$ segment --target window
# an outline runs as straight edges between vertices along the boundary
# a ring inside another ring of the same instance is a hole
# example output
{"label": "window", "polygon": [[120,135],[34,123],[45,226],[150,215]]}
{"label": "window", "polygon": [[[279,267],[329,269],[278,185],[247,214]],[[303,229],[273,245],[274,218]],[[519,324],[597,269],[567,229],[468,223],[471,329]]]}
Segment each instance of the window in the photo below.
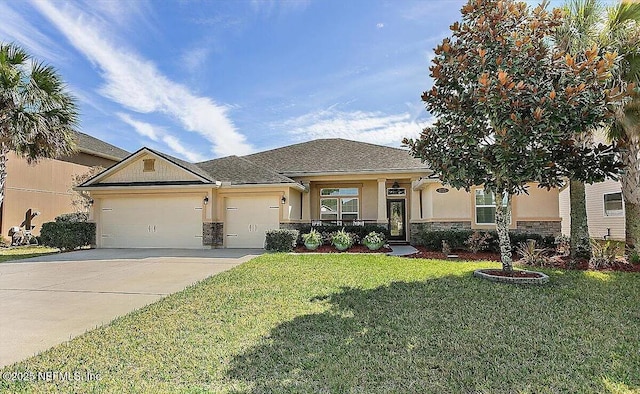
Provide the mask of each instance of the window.
{"label": "window", "polygon": [[604,194],[604,212],[605,216],[623,216],[623,205],[622,192],[617,192],[619,193],[614,193]]}
{"label": "window", "polygon": [[155,171],[154,165],[155,161],[155,159],[143,159],[143,172],[151,172]]}
{"label": "window", "polygon": [[358,188],[322,188],[320,192],[321,196],[358,196]]}
{"label": "window", "polygon": [[[495,206],[495,197],[494,193],[487,191],[483,189],[475,189],[475,200],[476,220],[476,224],[495,224],[495,215],[496,211]],[[504,195],[502,203],[505,207],[507,204],[507,195]]]}
{"label": "window", "polygon": [[[334,222],[339,224],[343,221],[353,221],[359,219],[359,207],[358,188],[322,188],[320,191],[320,219]],[[323,197],[325,196],[332,196],[330,197]]]}

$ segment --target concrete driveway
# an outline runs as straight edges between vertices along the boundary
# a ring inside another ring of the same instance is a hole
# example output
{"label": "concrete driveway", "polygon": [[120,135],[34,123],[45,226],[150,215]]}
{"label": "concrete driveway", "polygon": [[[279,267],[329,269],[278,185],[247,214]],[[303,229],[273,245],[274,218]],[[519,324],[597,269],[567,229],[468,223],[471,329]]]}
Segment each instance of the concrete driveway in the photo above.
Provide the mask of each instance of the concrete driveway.
{"label": "concrete driveway", "polygon": [[0,366],[5,366],[27,358],[146,305],[210,276],[229,269],[261,254],[263,250],[243,250],[235,249],[213,250],[143,249],[94,249],[39,257],[12,262],[0,263]]}

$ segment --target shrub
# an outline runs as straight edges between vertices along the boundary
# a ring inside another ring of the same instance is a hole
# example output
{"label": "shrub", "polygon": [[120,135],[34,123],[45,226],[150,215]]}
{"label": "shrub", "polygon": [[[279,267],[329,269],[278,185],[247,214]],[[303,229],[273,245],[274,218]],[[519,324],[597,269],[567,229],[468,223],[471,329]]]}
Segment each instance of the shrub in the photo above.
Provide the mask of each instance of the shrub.
{"label": "shrub", "polygon": [[55,220],[57,222],[86,222],[88,219],[89,214],[86,212],[76,212],[72,213],[68,213],[62,214],[56,217]]}
{"label": "shrub", "polygon": [[362,241],[362,243],[366,246],[371,250],[376,250],[380,248],[384,244],[386,239],[384,235],[384,234],[376,232],[370,232],[370,233],[366,235]]}
{"label": "shrub", "polygon": [[[371,231],[384,234],[385,238],[389,238],[389,232],[386,227],[373,224],[367,224],[362,226],[356,225],[343,226],[333,225],[325,225],[317,226],[305,225],[300,228],[301,234],[309,233],[313,229],[319,232],[323,235],[323,239],[325,239],[325,243],[330,243],[330,235],[342,229],[353,235],[354,242],[359,242],[364,239]],[[299,242],[304,242],[300,237]]]}
{"label": "shrub", "polygon": [[536,240],[531,239],[526,242],[521,242],[515,249],[516,253],[522,257],[521,260],[524,264],[532,266],[538,266],[543,267],[549,264],[549,260],[546,255],[548,253],[548,249],[544,248],[536,248]]}
{"label": "shrub", "polygon": [[334,246],[339,250],[343,250],[347,249],[353,245],[354,241],[353,234],[346,232],[344,228],[332,234],[331,238],[331,242],[333,246]]}
{"label": "shrub", "polygon": [[480,252],[479,251],[488,249],[489,245],[489,242],[492,238],[490,234],[486,232],[482,232],[474,231],[472,235],[465,241],[465,244],[473,254]]}
{"label": "shrub", "polygon": [[603,243],[597,241],[591,240],[592,255],[589,261],[589,267],[592,269],[610,268],[614,266],[617,260],[617,256],[620,251],[619,245],[615,242],[607,241]]}
{"label": "shrub", "polygon": [[275,229],[266,231],[265,246],[266,251],[278,252],[291,252],[295,248],[299,234],[299,230],[283,229]]}
{"label": "shrub", "polygon": [[[441,249],[443,240],[447,242],[453,251],[460,250],[465,248],[466,243],[473,234],[474,230],[456,230],[446,230],[430,231],[424,230],[418,233],[416,245],[423,246],[432,251],[440,251]],[[510,238],[513,250],[520,243],[525,242],[529,239],[534,239],[539,246],[545,248],[555,248],[555,238],[552,236],[543,236],[538,234],[515,232],[510,232]],[[486,250],[497,253],[501,252],[500,251],[496,230],[486,232],[491,238],[487,239],[488,245]]]}
{"label": "shrub", "polygon": [[448,256],[449,255],[450,255],[452,251],[451,247],[446,240],[443,240],[442,243],[442,253]]}
{"label": "shrub", "polygon": [[442,249],[442,241],[446,241],[453,250],[459,249],[463,248],[466,240],[472,235],[473,231],[469,230],[441,230],[439,231],[422,231],[418,234],[417,241],[417,245],[426,247],[428,250],[439,251]]}
{"label": "shrub", "polygon": [[570,252],[570,238],[563,234],[561,234],[556,237],[554,242],[556,246],[555,249],[557,254],[564,256],[569,256]]}
{"label": "shrub", "polygon": [[95,244],[95,240],[96,228],[95,223],[85,222],[47,222],[42,225],[40,237],[41,244],[48,246],[57,248],[68,251],[74,250],[78,248]]}
{"label": "shrub", "polygon": [[323,239],[321,234],[313,228],[309,233],[303,234],[301,236],[304,243],[307,244],[307,243],[320,245],[323,243]]}
{"label": "shrub", "polygon": [[629,263],[635,265],[640,265],[640,252],[637,250],[633,249],[629,246],[627,249],[627,258]]}

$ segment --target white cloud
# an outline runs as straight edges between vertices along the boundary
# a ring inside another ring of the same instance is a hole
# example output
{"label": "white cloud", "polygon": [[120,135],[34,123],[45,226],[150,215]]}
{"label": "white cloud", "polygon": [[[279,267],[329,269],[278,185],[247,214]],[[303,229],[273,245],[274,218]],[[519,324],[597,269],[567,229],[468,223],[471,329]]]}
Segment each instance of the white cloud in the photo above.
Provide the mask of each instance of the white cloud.
{"label": "white cloud", "polygon": [[310,5],[311,0],[290,0],[286,1],[270,0],[251,0],[251,6],[256,13],[261,13],[265,14],[269,16],[275,11],[279,11],[285,13],[292,11],[297,11],[306,9]]}
{"label": "white cloud", "polygon": [[123,121],[131,126],[138,134],[142,136],[150,139],[157,142],[159,139],[158,132],[162,131],[160,127],[156,126],[150,124],[145,122],[137,121],[127,114],[123,113],[117,113],[116,115]]}
{"label": "white cloud", "polygon": [[357,111],[349,112],[337,111],[332,107],[328,109],[310,113],[284,121],[273,126],[284,130],[302,140],[322,138],[342,138],[373,143],[383,145],[399,146],[403,138],[417,138],[426,124],[420,125],[410,113],[386,114],[379,112],[369,112]]}
{"label": "white cloud", "polygon": [[124,49],[107,39],[108,35],[106,28],[100,29],[98,23],[77,9],[52,4],[46,1],[38,1],[33,4],[68,38],[72,45],[88,58],[93,64],[101,70],[105,83],[100,90],[101,94],[136,112],[145,113],[156,112],[163,113],[179,121],[186,130],[197,133],[213,144],[211,153],[221,156],[233,154],[242,155],[250,153],[254,150],[246,141],[245,136],[239,133],[227,114],[227,107],[218,104],[208,97],[197,96],[184,86],[170,80],[157,69],[155,65],[132,51]]}
{"label": "white cloud", "polygon": [[180,156],[185,157],[188,161],[193,162],[201,162],[207,160],[207,158],[185,147],[181,142],[181,141],[174,136],[170,135],[164,135],[162,138],[163,142],[166,144],[175,152]]}
{"label": "white cloud", "polygon": [[185,147],[179,139],[173,135],[169,134],[164,128],[134,119],[130,115],[123,113],[117,113],[117,116],[124,122],[131,126],[136,133],[155,142],[164,142],[171,151],[178,156],[192,162],[197,162],[204,161],[208,158],[189,148]]}
{"label": "white cloud", "polygon": [[385,26],[384,23],[381,22],[376,24],[376,28],[381,29]]}
{"label": "white cloud", "polygon": [[[21,14],[9,7],[8,3],[0,2],[0,41],[9,42],[14,42],[26,49],[33,55],[39,58],[43,58],[50,62],[60,63],[65,52],[53,41],[25,19]],[[20,6],[20,3],[14,3],[14,5]]]}
{"label": "white cloud", "polygon": [[195,48],[185,51],[181,58],[181,62],[182,64],[188,72],[192,73],[197,71],[204,66],[210,53],[210,47],[198,47],[200,48]]}

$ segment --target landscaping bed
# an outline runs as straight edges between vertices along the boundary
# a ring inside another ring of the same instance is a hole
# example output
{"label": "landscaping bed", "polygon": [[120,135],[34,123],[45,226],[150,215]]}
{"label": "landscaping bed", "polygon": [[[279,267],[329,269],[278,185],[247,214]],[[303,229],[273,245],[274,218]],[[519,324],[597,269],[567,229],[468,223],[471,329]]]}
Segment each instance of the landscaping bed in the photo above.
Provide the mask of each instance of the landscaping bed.
{"label": "landscaping bed", "polygon": [[[484,252],[473,253],[464,251],[455,251],[451,254],[457,255],[459,260],[464,261],[493,261],[500,262],[501,258],[499,253],[482,251]],[[415,246],[418,252],[404,257],[410,258],[431,259],[447,260],[447,255],[439,251],[431,251],[422,246]]]}
{"label": "landscaping bed", "polygon": [[393,251],[387,247],[383,247],[377,250],[371,250],[367,247],[363,245],[357,244],[352,246],[348,249],[344,251],[337,250],[334,246],[330,245],[320,245],[317,249],[313,250],[309,250],[303,245],[298,245],[294,250],[295,253],[387,253]]}

